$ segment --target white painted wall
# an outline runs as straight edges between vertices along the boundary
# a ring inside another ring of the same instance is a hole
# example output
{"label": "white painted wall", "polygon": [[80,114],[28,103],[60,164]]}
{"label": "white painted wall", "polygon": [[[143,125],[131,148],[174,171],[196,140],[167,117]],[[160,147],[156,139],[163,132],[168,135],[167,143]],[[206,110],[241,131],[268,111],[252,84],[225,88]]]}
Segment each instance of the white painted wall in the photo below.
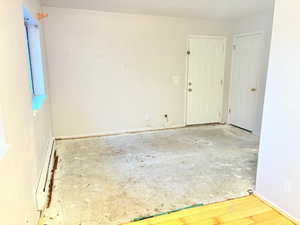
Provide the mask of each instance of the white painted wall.
{"label": "white painted wall", "polygon": [[270,62],[268,74],[264,109],[258,172],[256,192],[261,196],[287,213],[300,221],[300,164],[299,162],[300,154],[299,129],[300,125],[300,118],[299,120],[300,108],[299,98],[300,70],[299,62],[300,56],[300,29],[300,13],[299,15],[300,3],[298,0],[277,0],[275,4],[275,11],[273,33],[271,45]]}
{"label": "white painted wall", "polygon": [[[248,17],[242,18],[233,23],[233,35],[248,33],[263,32],[265,41],[264,49],[261,50],[265,52],[264,68],[261,70],[265,71],[264,76],[261,77],[260,82],[260,87],[258,87],[259,96],[258,115],[258,119],[256,122],[256,129],[254,129],[254,133],[258,135],[260,134],[261,126],[262,114],[264,101],[264,97],[266,81],[268,66],[270,46],[271,37],[272,29],[273,16],[273,12],[267,11],[262,13]],[[230,98],[229,103],[228,107],[230,108]]]}
{"label": "white painted wall", "polygon": [[31,107],[31,93],[29,87],[26,59],[25,42],[22,9],[22,2],[26,5],[34,15],[40,9],[39,0],[26,0],[25,2],[20,0],[10,0],[8,1],[0,1],[0,60],[1,64],[0,69],[0,103],[2,110],[0,121],[3,123],[3,129],[5,136],[5,142],[11,146],[8,150],[0,159],[0,175],[1,179],[0,184],[0,197],[1,201],[0,206],[0,212],[1,224],[12,225],[37,224],[38,214],[34,208],[34,193],[45,158],[48,145],[51,137],[49,98],[38,113],[34,118]]}
{"label": "white painted wall", "polygon": [[164,0],[163,3],[159,0],[144,1],[138,0],[111,0],[107,1],[91,0],[86,1],[80,0],[41,0],[43,5],[47,6],[63,8],[86,9],[111,12],[118,12],[138,14],[144,14],[162,16],[199,18],[213,20],[218,20],[220,21],[237,19],[243,16],[256,14],[255,13],[270,9],[272,6],[272,0],[249,0],[245,1],[235,0],[228,0],[224,1],[216,0],[189,0],[187,5],[187,1],[169,0]]}
{"label": "white painted wall", "polygon": [[[224,35],[230,37],[231,31],[231,24],[210,22],[193,19],[187,19],[140,15],[134,15],[48,7],[43,12],[50,14],[45,23],[47,50],[49,62],[52,109],[54,131],[56,136],[77,136],[119,132],[123,131],[153,129],[180,126],[184,126],[186,55],[186,48],[188,35],[198,34],[209,35]],[[169,114],[169,123],[165,121],[164,114]],[[229,66],[226,73],[229,74]]]}
{"label": "white painted wall", "polygon": [[269,43],[270,41],[270,35],[272,31],[273,13],[273,11],[265,11],[265,12],[254,15],[249,17],[245,17],[235,21],[233,25],[233,33],[235,34],[246,33],[250,33],[254,32],[261,31],[265,32],[269,38]]}

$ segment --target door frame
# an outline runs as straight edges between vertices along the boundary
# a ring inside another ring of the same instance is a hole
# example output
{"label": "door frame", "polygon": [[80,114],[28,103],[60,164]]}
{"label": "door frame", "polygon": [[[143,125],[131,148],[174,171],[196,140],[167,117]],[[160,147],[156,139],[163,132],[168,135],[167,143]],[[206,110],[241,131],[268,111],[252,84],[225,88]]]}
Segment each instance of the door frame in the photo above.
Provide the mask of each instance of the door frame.
{"label": "door frame", "polygon": [[233,86],[233,73],[234,53],[233,49],[235,44],[235,40],[238,38],[243,37],[247,37],[251,36],[260,35],[262,36],[263,40],[265,40],[266,36],[265,32],[260,30],[253,32],[241,33],[235,34],[233,35],[232,44],[231,61],[230,70],[230,74],[229,91],[229,95],[227,113],[227,124],[232,124],[231,117],[232,100],[233,92],[232,88]]}
{"label": "door frame", "polygon": [[[224,64],[224,79],[226,78],[226,74],[227,50],[227,39],[229,39],[225,36],[219,35],[189,35],[187,36],[186,45],[186,58],[185,56],[186,62],[185,80],[184,91],[184,126],[188,126],[188,119],[187,117],[188,113],[187,114],[188,107],[188,97],[187,93],[189,76],[189,56],[187,53],[189,50],[189,40],[192,39],[204,39],[202,38],[211,39],[219,39],[224,41],[224,53],[225,57]],[[224,85],[225,81],[223,81],[223,104],[222,102],[223,108],[221,118],[225,117],[224,116]]]}

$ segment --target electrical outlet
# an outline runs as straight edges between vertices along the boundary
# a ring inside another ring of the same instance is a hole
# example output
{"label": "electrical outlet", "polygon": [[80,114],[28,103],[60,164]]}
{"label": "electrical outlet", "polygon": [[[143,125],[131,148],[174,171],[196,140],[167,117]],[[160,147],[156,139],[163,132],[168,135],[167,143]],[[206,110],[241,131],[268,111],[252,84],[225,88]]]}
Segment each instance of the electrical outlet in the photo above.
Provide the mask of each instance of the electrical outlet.
{"label": "electrical outlet", "polygon": [[145,114],[145,121],[150,121],[150,117],[149,114]]}
{"label": "electrical outlet", "polygon": [[151,119],[149,114],[148,113],[144,115],[146,116],[144,117],[145,121],[145,126],[149,128],[150,126],[151,128]]}
{"label": "electrical outlet", "polygon": [[178,75],[172,75],[172,81],[175,86],[178,86],[181,82],[181,77]]}

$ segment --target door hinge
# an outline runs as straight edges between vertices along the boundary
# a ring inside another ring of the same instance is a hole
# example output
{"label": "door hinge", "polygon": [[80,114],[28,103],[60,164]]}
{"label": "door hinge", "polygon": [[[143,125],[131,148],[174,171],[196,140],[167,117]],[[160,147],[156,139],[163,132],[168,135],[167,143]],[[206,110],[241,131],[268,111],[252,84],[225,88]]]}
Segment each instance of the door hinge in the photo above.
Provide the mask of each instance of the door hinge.
{"label": "door hinge", "polygon": [[191,53],[188,49],[187,54],[188,55],[192,54]]}
{"label": "door hinge", "polygon": [[229,113],[231,113],[231,109],[229,109]]}

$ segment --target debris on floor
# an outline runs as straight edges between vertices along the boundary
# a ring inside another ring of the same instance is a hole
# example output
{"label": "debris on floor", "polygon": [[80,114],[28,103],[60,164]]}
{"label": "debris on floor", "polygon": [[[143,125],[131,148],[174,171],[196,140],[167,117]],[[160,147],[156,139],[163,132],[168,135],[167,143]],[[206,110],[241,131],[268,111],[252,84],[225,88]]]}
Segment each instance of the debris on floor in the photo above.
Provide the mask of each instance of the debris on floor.
{"label": "debris on floor", "polygon": [[200,203],[207,204],[248,195],[247,190],[254,188],[256,176],[258,145],[259,141],[258,137],[231,126],[221,125],[217,126],[208,126],[190,127],[171,130],[140,133],[72,140],[62,140],[57,142],[56,147],[57,154],[60,159],[55,173],[51,205],[42,215],[43,223],[49,225],[113,225],[125,223],[137,217],[146,217]]}

